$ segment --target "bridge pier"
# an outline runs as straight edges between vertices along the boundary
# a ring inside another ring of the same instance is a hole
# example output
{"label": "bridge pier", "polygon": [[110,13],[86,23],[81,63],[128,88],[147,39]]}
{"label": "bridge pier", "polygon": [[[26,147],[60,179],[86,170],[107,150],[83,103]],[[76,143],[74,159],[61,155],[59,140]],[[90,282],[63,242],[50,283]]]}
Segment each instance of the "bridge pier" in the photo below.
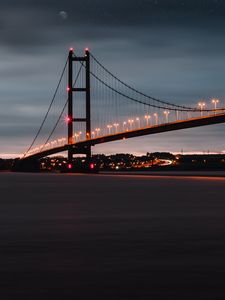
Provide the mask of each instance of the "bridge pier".
{"label": "bridge pier", "polygon": [[[91,146],[89,145],[78,147],[75,145],[69,145],[68,148],[68,152],[70,156],[70,161],[69,159],[67,165],[66,169],[62,170],[62,172],[67,172],[74,173],[78,172],[79,173],[98,173],[99,169],[99,166],[92,160],[91,151]],[[79,164],[79,158],[77,161],[75,157],[72,157],[77,154],[81,154],[86,155],[85,161],[83,160],[82,164]]]}

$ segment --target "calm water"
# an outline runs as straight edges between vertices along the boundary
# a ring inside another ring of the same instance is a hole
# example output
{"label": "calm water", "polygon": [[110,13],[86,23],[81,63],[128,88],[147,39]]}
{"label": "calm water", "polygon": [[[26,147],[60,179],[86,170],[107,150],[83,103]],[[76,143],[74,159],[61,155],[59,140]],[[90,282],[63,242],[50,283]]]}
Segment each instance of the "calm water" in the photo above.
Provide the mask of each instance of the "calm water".
{"label": "calm water", "polygon": [[220,178],[170,177],[92,175],[20,174],[1,173],[0,181],[0,299],[30,299],[151,299],[225,299],[225,179]]}

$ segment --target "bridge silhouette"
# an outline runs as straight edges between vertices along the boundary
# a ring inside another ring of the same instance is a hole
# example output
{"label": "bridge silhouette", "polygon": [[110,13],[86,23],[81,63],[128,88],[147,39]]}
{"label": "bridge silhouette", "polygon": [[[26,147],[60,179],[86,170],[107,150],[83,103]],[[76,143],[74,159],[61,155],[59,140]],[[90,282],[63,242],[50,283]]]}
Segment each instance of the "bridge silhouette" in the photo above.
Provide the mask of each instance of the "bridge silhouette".
{"label": "bridge silhouette", "polygon": [[[52,99],[42,122],[32,142],[25,153],[21,157],[21,161],[25,161],[35,159],[39,159],[46,156],[66,151],[68,152],[68,162],[72,162],[74,154],[85,154],[87,158],[91,158],[91,149],[94,145],[146,135],[202,126],[223,123],[225,122],[225,108],[218,108],[218,99],[212,99],[214,107],[208,110],[203,102],[198,103],[198,107],[194,107],[176,104],[171,101],[164,100],[151,96],[139,91],[135,88],[121,80],[111,72],[86,48],[83,57],[76,56],[74,50],[71,48]],[[38,141],[44,137],[44,142],[38,144]]]}

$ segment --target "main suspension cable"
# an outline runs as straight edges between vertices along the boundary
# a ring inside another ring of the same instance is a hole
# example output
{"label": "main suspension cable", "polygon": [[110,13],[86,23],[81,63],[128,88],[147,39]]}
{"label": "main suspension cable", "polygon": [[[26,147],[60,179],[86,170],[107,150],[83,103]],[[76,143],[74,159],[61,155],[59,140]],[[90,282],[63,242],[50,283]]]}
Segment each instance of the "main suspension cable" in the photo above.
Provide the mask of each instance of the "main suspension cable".
{"label": "main suspension cable", "polygon": [[68,57],[65,64],[65,65],[62,72],[58,83],[55,91],[53,95],[53,97],[51,101],[47,111],[41,124],[32,142],[25,153],[24,154],[23,159],[26,155],[30,150],[33,146],[39,135],[43,127],[48,116],[53,104],[58,91],[67,66],[68,61]]}
{"label": "main suspension cable", "polygon": [[94,57],[92,53],[90,53],[90,55],[97,64],[102,68],[111,76],[116,80],[126,87],[140,95],[145,97],[151,100],[158,102],[162,104],[164,104],[175,107],[181,108],[192,111],[193,109],[194,111],[196,110],[192,107],[184,106],[171,103],[154,97],[146,94],[142,92],[141,92],[134,88],[129,85],[120,79],[111,72],[104,66],[99,62],[101,61],[97,60],[95,56]]}
{"label": "main suspension cable", "polygon": [[[59,122],[63,114],[68,103],[68,97],[67,99],[58,118],[55,124],[55,125],[52,130],[50,134],[45,142],[41,148],[40,151],[41,152],[42,150],[49,141],[58,125]],[[81,65],[76,77],[73,84],[73,86],[74,88],[76,84],[80,74],[82,67],[82,65]]]}
{"label": "main suspension cable", "polygon": [[[117,90],[111,86],[109,85],[101,79],[94,73],[91,70],[90,73],[95,79],[108,88],[118,94],[130,100],[147,106],[156,108],[160,109],[164,109],[172,111],[194,112],[211,112],[224,111],[224,108],[218,109],[202,109],[194,108],[172,104],[168,102],[160,100],[150,96],[146,95],[143,93],[136,90],[124,82],[122,81],[114,75],[108,70],[90,53],[90,55],[97,63],[101,67],[107,72],[115,79],[130,89],[141,95],[146,97],[154,101],[167,105],[173,106],[175,108],[173,108],[166,106],[161,106],[153,104],[148,103],[137,99],[127,95]],[[85,64],[83,62],[79,63],[85,68],[86,68]]]}
{"label": "main suspension cable", "polygon": [[[136,99],[121,92],[112,87],[106,83],[95,74],[91,71],[90,73],[94,78],[100,82],[105,86],[116,93],[128,99],[133,101],[147,106],[156,108],[169,110],[172,111],[181,111],[190,112],[190,110],[189,109],[179,108],[174,108],[163,106],[152,104]],[[213,112],[217,111],[221,111],[225,109],[204,109],[204,110],[192,108],[191,112],[203,112],[201,111],[209,112],[213,111]],[[81,63],[82,65],[82,62]]]}

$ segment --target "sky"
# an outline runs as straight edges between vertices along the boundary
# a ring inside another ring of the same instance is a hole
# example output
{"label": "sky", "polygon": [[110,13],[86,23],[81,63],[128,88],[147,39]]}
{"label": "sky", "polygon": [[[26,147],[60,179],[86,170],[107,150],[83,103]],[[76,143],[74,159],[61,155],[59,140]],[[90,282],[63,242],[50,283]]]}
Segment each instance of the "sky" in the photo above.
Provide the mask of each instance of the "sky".
{"label": "sky", "polygon": [[[1,0],[0,9],[0,157],[17,155],[24,152],[32,140],[43,118],[51,99],[70,47],[74,47],[81,55],[85,47],[89,47],[92,53],[114,73],[143,92],[175,103],[196,106],[201,98],[211,107],[210,100],[214,96],[220,99],[220,106],[225,106],[225,0],[219,0],[113,0],[69,0],[59,1],[41,0],[37,1],[27,0]],[[178,131],[136,138],[120,142],[115,142],[94,147],[94,153],[112,153],[125,152],[140,154],[156,151],[187,152],[225,152],[225,124]]]}

